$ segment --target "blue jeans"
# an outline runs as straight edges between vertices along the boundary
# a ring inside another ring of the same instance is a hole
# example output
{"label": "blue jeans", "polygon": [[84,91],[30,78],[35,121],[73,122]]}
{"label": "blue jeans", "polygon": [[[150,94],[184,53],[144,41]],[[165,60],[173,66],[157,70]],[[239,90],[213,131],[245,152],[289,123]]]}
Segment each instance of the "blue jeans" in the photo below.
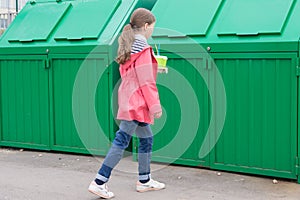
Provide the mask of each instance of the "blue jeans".
{"label": "blue jeans", "polygon": [[139,180],[147,180],[151,178],[150,171],[150,166],[152,149],[153,141],[153,134],[149,124],[141,122],[135,121],[121,121],[119,128],[120,129],[116,132],[116,136],[110,149],[96,177],[98,179],[104,182],[108,181],[110,176],[113,169],[119,162],[122,159],[124,151],[128,146],[133,135],[135,132],[139,139],[138,160],[139,168],[138,166],[139,174]]}

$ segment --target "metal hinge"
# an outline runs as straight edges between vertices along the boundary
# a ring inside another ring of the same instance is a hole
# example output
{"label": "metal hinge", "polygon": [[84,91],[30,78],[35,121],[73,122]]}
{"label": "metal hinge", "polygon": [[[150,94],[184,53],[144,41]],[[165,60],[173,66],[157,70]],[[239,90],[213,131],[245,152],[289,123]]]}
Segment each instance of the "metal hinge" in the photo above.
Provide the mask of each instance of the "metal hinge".
{"label": "metal hinge", "polygon": [[213,63],[212,62],[209,58],[204,59],[206,60],[206,68],[207,70],[211,70],[212,68]]}
{"label": "metal hinge", "polygon": [[296,156],[295,161],[296,175],[300,175],[299,172],[300,174],[300,165],[299,167],[300,163],[300,160],[298,156],[297,158]]}
{"label": "metal hinge", "polygon": [[45,69],[49,69],[50,67],[50,61],[51,60],[47,59],[45,61]]}
{"label": "metal hinge", "polygon": [[296,61],[296,76],[300,76],[300,71],[299,62],[299,58],[297,58]]}

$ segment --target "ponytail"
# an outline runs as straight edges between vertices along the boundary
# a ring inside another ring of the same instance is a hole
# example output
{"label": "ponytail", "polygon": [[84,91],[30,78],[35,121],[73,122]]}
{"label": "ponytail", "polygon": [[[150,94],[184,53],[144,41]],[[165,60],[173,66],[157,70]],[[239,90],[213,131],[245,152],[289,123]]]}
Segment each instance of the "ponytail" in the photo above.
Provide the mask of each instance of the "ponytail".
{"label": "ponytail", "polygon": [[123,33],[122,31],[121,35],[118,40],[119,44],[118,53],[116,60],[119,64],[124,64],[126,61],[130,60],[131,54],[131,49],[135,39],[135,34],[130,24],[128,24],[123,28]]}

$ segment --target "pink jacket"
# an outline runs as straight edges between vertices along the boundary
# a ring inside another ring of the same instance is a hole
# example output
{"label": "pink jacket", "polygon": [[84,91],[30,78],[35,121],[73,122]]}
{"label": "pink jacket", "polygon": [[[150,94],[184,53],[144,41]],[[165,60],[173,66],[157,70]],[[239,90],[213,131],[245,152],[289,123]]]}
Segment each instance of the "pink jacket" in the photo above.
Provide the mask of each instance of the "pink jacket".
{"label": "pink jacket", "polygon": [[146,47],[143,51],[131,55],[131,59],[126,62],[125,64],[121,64],[119,69],[122,80],[118,92],[118,101],[119,107],[117,117],[117,119],[130,121],[135,120],[146,123],[153,124],[154,122],[154,113],[162,111],[161,107],[157,88],[156,84],[157,66],[157,62],[155,58],[151,47]]}

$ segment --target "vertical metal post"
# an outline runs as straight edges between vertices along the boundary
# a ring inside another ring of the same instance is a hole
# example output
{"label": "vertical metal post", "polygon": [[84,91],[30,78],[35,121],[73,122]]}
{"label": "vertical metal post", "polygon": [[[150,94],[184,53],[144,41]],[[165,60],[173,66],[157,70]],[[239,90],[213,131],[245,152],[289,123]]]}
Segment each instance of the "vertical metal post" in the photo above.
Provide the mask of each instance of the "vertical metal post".
{"label": "vertical metal post", "polygon": [[8,15],[7,18],[7,28],[8,26],[11,22],[10,8],[10,0],[7,0],[7,12],[8,10],[7,15]]}
{"label": "vertical metal post", "polygon": [[17,15],[19,10],[18,9],[18,0],[16,0],[16,13]]}

